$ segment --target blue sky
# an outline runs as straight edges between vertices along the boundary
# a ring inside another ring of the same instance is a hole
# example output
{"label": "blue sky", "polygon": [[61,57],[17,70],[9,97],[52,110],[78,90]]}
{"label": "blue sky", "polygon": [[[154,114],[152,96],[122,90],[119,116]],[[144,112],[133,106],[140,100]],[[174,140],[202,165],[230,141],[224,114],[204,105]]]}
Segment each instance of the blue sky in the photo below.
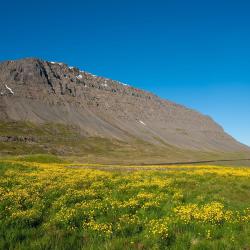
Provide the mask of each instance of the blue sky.
{"label": "blue sky", "polygon": [[243,143],[250,145],[250,14],[250,2],[246,0],[223,1],[165,0],[144,1],[120,0],[47,1],[20,1],[1,1],[0,16],[1,29],[0,38],[0,60],[15,59],[26,57],[37,57],[52,61],[61,61],[93,73],[126,82],[136,87],[151,91],[163,98],[169,99],[197,110],[214,118],[228,132]]}

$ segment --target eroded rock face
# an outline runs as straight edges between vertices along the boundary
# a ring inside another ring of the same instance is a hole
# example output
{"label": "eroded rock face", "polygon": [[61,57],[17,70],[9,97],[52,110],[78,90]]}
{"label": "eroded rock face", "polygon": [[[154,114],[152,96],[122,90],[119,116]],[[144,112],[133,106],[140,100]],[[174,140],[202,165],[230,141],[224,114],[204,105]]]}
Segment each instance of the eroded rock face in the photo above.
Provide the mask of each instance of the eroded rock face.
{"label": "eroded rock face", "polygon": [[248,150],[248,148],[236,141],[232,137],[225,133],[221,127],[210,118],[180,105],[162,99],[152,94],[123,84],[117,81],[99,77],[62,63],[54,63],[31,58],[15,61],[6,61],[0,65],[0,119],[23,120],[35,122],[57,122],[79,126],[83,134],[90,136],[96,136],[112,138],[126,141],[134,137],[151,143],[165,145],[169,144],[193,150],[237,151]]}
{"label": "eroded rock face", "polygon": [[37,140],[33,137],[29,136],[0,136],[0,142],[27,142],[25,143],[30,142],[34,142]]}

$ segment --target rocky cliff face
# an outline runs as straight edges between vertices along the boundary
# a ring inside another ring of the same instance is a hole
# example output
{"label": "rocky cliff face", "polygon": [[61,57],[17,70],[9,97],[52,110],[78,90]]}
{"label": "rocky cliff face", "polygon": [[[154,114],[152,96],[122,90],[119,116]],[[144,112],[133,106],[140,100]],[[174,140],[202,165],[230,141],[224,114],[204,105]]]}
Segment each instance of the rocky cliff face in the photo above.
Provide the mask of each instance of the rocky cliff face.
{"label": "rocky cliff face", "polygon": [[65,64],[50,62],[30,58],[16,61],[7,61],[0,64],[0,120],[22,120],[37,123],[51,122],[75,125],[79,127],[83,135],[117,139],[128,142],[132,138],[137,138],[154,144],[171,145],[186,149],[205,151],[222,151],[227,152],[248,150],[248,148],[235,140],[223,131],[223,129],[210,118],[187,108],[160,98],[152,94],[129,86],[116,81],[96,76],[73,67],[69,67]]}

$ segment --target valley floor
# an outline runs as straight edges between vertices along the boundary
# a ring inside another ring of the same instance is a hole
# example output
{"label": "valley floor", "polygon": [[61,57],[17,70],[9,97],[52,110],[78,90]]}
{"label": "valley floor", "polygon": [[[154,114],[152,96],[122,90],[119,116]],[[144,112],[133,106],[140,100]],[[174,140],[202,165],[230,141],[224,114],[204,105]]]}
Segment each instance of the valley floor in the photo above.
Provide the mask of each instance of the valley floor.
{"label": "valley floor", "polygon": [[238,167],[204,165],[175,165],[129,166],[69,163],[53,156],[33,156],[2,158],[0,164],[0,249],[150,249],[250,249],[250,168]]}

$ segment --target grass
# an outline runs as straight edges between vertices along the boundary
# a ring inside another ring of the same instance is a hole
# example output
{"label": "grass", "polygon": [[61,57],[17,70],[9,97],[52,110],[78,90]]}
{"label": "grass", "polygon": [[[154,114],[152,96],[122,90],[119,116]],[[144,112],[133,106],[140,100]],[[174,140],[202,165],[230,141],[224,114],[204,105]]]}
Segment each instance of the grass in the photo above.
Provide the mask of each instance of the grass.
{"label": "grass", "polygon": [[236,168],[223,166],[197,165],[159,166],[129,166],[90,164],[69,163],[55,156],[45,155],[33,155],[29,156],[1,158],[0,167],[0,249],[128,249],[250,249],[250,169],[241,167]]}
{"label": "grass", "polygon": [[[36,155],[41,154],[63,156],[66,160],[73,161],[94,163],[119,164],[152,164],[169,162],[220,159],[245,158],[246,156],[241,153],[228,154],[217,152],[207,152],[184,150],[167,144],[159,140],[159,145],[154,145],[131,137],[131,141],[127,142],[112,139],[93,137],[86,137],[80,133],[80,130],[76,127],[50,123],[46,124],[35,124],[27,122],[0,121],[0,156],[10,156],[32,154]],[[14,137],[15,141],[1,141],[1,137],[7,136]],[[26,142],[18,139],[25,137],[31,138],[31,140]]]}

